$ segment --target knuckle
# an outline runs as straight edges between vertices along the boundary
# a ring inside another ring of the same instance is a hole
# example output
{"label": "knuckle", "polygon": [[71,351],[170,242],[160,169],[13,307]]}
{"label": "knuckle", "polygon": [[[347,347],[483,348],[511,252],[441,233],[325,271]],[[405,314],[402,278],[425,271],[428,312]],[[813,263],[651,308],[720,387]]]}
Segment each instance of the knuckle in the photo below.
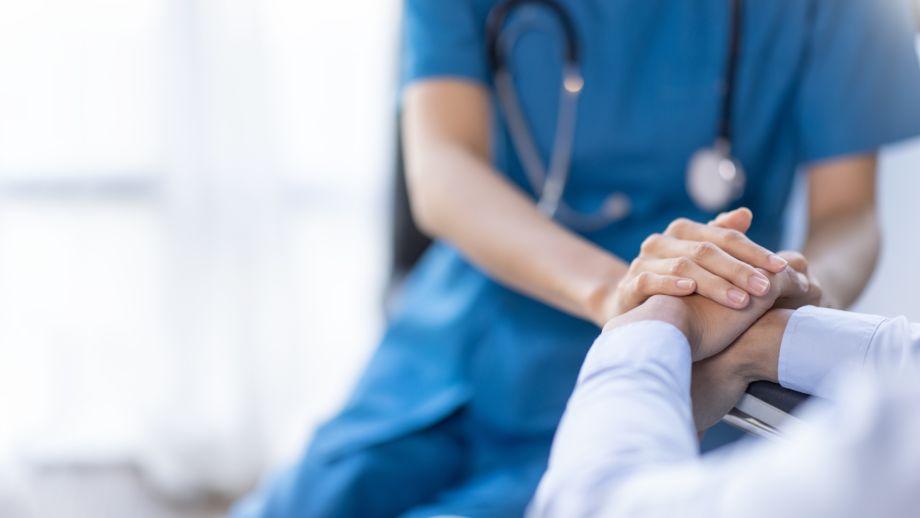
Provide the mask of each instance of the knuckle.
{"label": "knuckle", "polygon": [[724,232],[723,236],[724,242],[735,244],[740,243],[747,240],[747,238],[744,234],[737,230],[729,229]]}
{"label": "knuckle", "polygon": [[754,273],[756,270],[744,264],[740,263],[733,266],[732,270],[732,274],[735,279],[745,279]]}
{"label": "knuckle", "polygon": [[785,254],[784,253],[785,257],[784,257],[793,268],[799,271],[805,271],[808,267],[808,261],[801,253],[797,252],[790,252]]}
{"label": "knuckle", "polygon": [[689,258],[685,257],[677,257],[672,263],[670,267],[670,273],[676,276],[682,276],[686,274],[690,270],[692,262]]}
{"label": "knuckle", "polygon": [[639,258],[635,259],[628,265],[626,273],[623,278],[626,279],[634,277],[637,269],[638,268],[637,263],[639,262]]}
{"label": "knuckle", "polygon": [[640,254],[646,255],[657,249],[661,241],[662,235],[658,233],[653,233],[646,238],[642,243],[640,247]]}
{"label": "knuckle", "polygon": [[645,293],[651,287],[652,279],[652,275],[648,272],[642,272],[636,276],[635,281],[635,285],[638,292]]}
{"label": "knuckle", "polygon": [[706,259],[710,257],[716,253],[716,245],[710,242],[704,241],[703,242],[699,242],[693,247],[692,255],[695,259],[700,260]]}
{"label": "knuckle", "polygon": [[634,259],[630,264],[627,270],[627,274],[634,277],[646,269],[646,259],[641,256]]}
{"label": "knuckle", "polygon": [[671,235],[675,235],[683,233],[687,228],[690,223],[690,220],[683,218],[679,218],[669,223],[666,233]]}

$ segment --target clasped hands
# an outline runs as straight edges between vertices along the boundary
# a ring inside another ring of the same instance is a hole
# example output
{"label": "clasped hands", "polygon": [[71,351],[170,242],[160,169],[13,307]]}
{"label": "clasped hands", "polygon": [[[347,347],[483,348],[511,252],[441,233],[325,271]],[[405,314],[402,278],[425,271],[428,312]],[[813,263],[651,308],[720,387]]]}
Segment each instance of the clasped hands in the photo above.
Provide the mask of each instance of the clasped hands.
{"label": "clasped hands", "polygon": [[763,379],[776,381],[776,363],[782,334],[792,309],[811,304],[820,304],[821,288],[808,273],[807,260],[796,252],[772,253],[749,240],[745,234],[751,224],[752,214],[745,208],[721,215],[707,225],[680,220],[671,225],[665,233],[646,240],[642,253],[631,265],[612,300],[611,314],[617,315],[606,323],[605,330],[644,320],[659,320],[673,325],[684,333],[691,347],[693,362],[692,393],[694,416],[698,430],[703,431],[713,425],[732,408],[752,381]]}

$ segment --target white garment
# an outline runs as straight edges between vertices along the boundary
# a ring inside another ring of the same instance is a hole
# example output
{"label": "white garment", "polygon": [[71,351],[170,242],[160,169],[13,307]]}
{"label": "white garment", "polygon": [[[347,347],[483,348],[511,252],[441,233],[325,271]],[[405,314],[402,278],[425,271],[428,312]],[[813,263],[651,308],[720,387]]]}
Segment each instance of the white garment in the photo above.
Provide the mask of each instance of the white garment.
{"label": "white garment", "polygon": [[[749,442],[700,459],[690,404],[691,355],[686,338],[674,326],[658,321],[638,322],[601,335],[590,350],[556,436],[549,465],[529,511],[533,517],[623,516],[633,518],[656,517],[852,517],[883,516],[887,518],[917,516],[920,508],[920,351],[920,327],[902,318],[888,319],[806,307],[792,315],[781,345],[780,374],[784,385],[833,397],[835,404],[811,404],[803,423],[790,431],[787,442]],[[849,370],[832,389],[825,383],[838,366]]]}

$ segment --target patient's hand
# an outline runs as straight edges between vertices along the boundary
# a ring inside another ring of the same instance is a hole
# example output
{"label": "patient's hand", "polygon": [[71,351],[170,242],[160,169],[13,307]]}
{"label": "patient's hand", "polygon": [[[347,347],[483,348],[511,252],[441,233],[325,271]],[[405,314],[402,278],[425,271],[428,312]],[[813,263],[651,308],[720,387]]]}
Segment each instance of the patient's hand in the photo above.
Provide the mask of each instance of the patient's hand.
{"label": "patient's hand", "polygon": [[809,271],[809,262],[801,253],[794,251],[782,251],[777,254],[788,261],[790,267],[804,275],[808,282],[808,289],[804,292],[791,296],[785,296],[777,301],[776,307],[792,309],[796,309],[803,306],[810,305],[821,306],[825,305],[823,291],[819,282]]}
{"label": "patient's hand", "polygon": [[609,321],[605,328],[607,330],[641,320],[661,320],[675,325],[686,335],[692,349],[692,356],[694,361],[704,360],[718,354],[733,342],[773,306],[780,297],[798,297],[807,292],[809,284],[806,278],[791,268],[787,268],[778,274],[763,273],[770,278],[771,286],[767,294],[759,297],[752,297],[751,302],[745,309],[740,310],[728,308],[702,296],[694,296],[678,298],[662,296],[654,297],[635,309]]}
{"label": "patient's hand", "polygon": [[693,368],[691,390],[694,419],[698,431],[703,431],[715,424],[732,409],[742,396],[750,383],[763,380],[778,382],[778,361],[781,342],[789,319],[793,311],[788,309],[775,309],[770,311],[746,331],[727,349],[714,357],[694,364]]}
{"label": "patient's hand", "polygon": [[808,262],[802,254],[790,251],[778,253],[789,262],[789,266],[805,276],[808,281],[807,289],[783,296],[776,301],[775,308],[789,308],[771,310],[747,330],[729,347],[717,355],[694,364],[691,387],[694,418],[698,431],[703,431],[714,425],[737,404],[750,384],[756,381],[767,381],[778,382],[778,362],[780,346],[787,322],[794,310],[805,305],[822,305],[822,291],[820,285],[808,271]]}
{"label": "patient's hand", "polygon": [[[801,299],[808,292],[810,284],[805,276],[788,266],[784,271],[778,274],[767,274],[771,281],[771,289],[766,295],[752,298],[751,304],[743,310],[736,310],[727,308],[702,297],[692,297],[685,299],[692,312],[693,331],[698,334],[691,338],[691,343],[696,345],[693,357],[694,361],[700,361],[720,353],[743,334],[781,299]],[[697,338],[695,343],[692,339]]]}
{"label": "patient's hand", "polygon": [[[605,330],[642,320],[660,320],[673,324],[686,335],[691,345],[694,364],[692,390],[694,405],[694,416],[699,430],[705,430],[724,416],[738,400],[751,382],[764,379],[775,380],[777,360],[781,338],[791,311],[785,310],[774,310],[767,313],[772,307],[795,308],[803,305],[819,303],[821,296],[820,286],[807,274],[807,261],[797,252],[783,252],[783,256],[789,263],[789,267],[777,274],[766,273],[771,282],[771,291],[760,297],[753,297],[751,304],[742,310],[731,309],[699,296],[678,298],[661,296],[651,298],[644,304],[608,322]],[[710,224],[745,231],[747,227],[735,221],[735,213],[725,213]]]}

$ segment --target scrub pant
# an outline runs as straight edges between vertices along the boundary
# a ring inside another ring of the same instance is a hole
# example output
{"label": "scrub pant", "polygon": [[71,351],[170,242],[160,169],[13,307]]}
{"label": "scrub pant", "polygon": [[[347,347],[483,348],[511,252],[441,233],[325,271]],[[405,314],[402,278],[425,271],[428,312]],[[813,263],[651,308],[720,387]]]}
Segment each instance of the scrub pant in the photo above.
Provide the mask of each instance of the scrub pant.
{"label": "scrub pant", "polygon": [[475,423],[468,412],[461,410],[436,425],[412,434],[334,458],[328,458],[309,452],[292,468],[277,477],[258,492],[237,505],[230,514],[231,518],[308,518],[391,517],[418,518],[444,515],[491,518],[522,517],[545,469],[552,437],[522,438],[493,433],[482,423]]}

